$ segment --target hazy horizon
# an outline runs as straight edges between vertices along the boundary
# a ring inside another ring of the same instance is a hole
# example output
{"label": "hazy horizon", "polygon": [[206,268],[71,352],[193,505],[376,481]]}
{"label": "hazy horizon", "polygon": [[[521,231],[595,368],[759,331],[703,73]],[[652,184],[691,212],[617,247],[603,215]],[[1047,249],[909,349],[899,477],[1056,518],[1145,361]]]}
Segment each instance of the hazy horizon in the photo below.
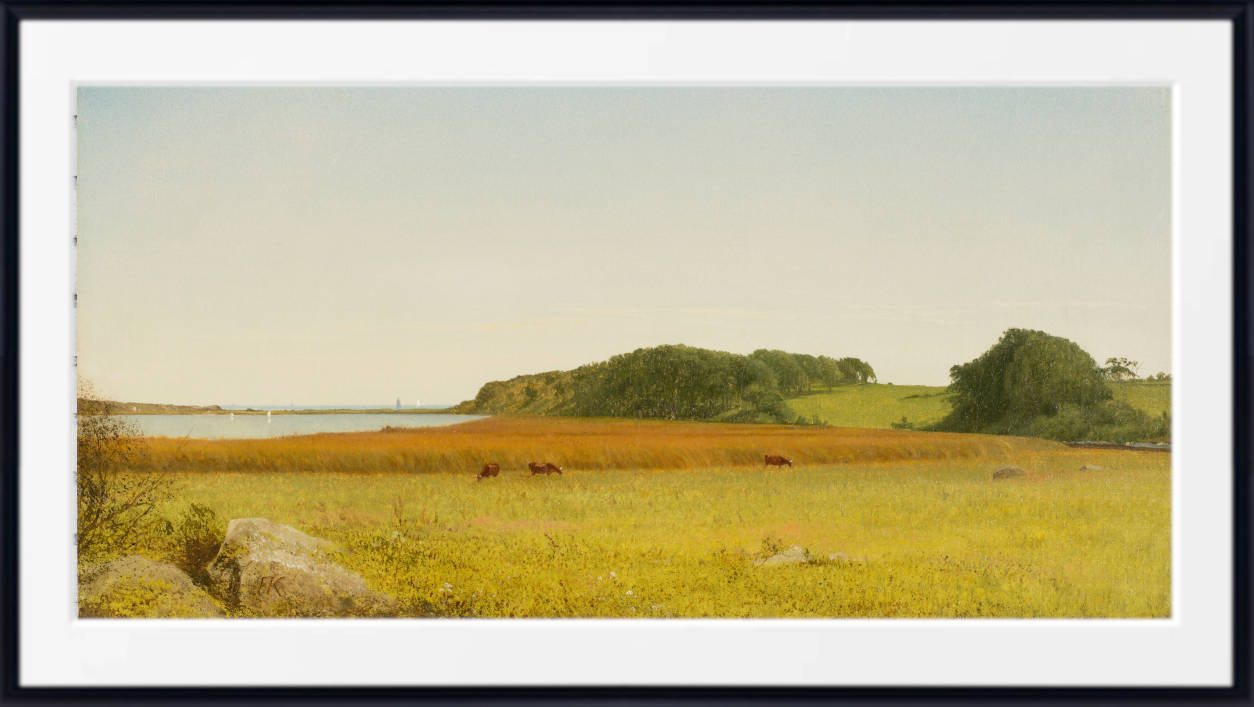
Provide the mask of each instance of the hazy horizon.
{"label": "hazy horizon", "polygon": [[945,385],[950,366],[978,357],[1009,327],[1039,329],[1073,340],[1099,361],[1121,355],[1141,362],[1141,374],[1171,370],[1171,126],[1168,88],[575,87],[229,88],[83,87],[78,90],[78,360],[80,373],[105,397],[135,402],[251,405],[285,399],[298,405],[453,404],[473,397],[484,382],[582,365],[642,347],[677,343],[738,353],[764,348],[868,360],[884,383]]}

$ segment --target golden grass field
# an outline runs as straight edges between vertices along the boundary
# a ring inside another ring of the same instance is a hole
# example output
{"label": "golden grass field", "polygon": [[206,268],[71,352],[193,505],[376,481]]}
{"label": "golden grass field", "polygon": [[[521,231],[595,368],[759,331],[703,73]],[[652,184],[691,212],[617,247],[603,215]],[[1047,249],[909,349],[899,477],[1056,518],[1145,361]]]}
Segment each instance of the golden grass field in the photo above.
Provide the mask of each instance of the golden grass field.
{"label": "golden grass field", "polygon": [[[406,616],[516,617],[1165,617],[1170,615],[1170,453],[1070,449],[1054,442],[1008,437],[806,427],[505,417],[397,432],[330,434],[262,440],[151,440],[151,467],[176,478],[176,495],[162,512],[172,519],[191,502],[210,506],[222,519],[263,516],[340,544],[344,564],[399,601]],[[796,544],[820,560],[804,566],[756,567],[752,560]],[[530,459],[562,464],[565,474],[531,477],[523,469]],[[1034,472],[1028,478],[992,481],[992,470],[1013,463]],[[147,537],[142,553],[163,560],[168,538]],[[762,468],[766,452],[792,456],[795,468]],[[473,477],[485,460],[501,463],[501,477],[477,481]],[[1101,471],[1078,471],[1084,464],[1103,466]]]}
{"label": "golden grass field", "polygon": [[1057,449],[1060,445],[1048,441],[1000,436],[801,426],[506,416],[481,419],[450,426],[409,428],[400,427],[380,432],[332,433],[264,439],[196,439],[152,438],[149,443],[151,469],[161,471],[247,471],[424,472],[459,473],[478,470],[485,461],[496,461],[503,470],[524,469],[529,461],[549,461],[578,470],[625,469],[678,469],[700,467],[761,465],[765,453],[783,454],[804,465],[913,459],[943,459],[1008,456],[1014,449]]}

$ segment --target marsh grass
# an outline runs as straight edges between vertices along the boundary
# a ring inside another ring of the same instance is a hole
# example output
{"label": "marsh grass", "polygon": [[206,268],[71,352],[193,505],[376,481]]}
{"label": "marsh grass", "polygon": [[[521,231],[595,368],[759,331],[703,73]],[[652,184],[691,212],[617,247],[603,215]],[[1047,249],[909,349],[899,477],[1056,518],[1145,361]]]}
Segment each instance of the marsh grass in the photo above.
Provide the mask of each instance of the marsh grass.
{"label": "marsh grass", "polygon": [[626,469],[682,469],[762,465],[765,453],[783,454],[804,465],[919,459],[1005,458],[1021,451],[1058,449],[1062,446],[1048,441],[999,436],[773,425],[501,416],[442,427],[411,428],[393,427],[378,432],[322,434],[263,439],[229,439],[219,440],[150,438],[145,471],[268,471],[477,473],[485,462],[498,462],[503,473],[526,468],[528,461],[553,462],[566,469],[587,470]]}

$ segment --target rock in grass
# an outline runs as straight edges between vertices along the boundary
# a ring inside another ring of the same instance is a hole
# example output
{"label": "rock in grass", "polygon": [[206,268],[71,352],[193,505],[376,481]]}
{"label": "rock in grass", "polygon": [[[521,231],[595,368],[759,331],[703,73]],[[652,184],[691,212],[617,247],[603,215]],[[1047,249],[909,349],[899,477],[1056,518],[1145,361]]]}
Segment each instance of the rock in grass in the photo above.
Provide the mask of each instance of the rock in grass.
{"label": "rock in grass", "polygon": [[1002,467],[993,472],[992,477],[995,480],[1002,479],[1023,477],[1027,475],[1027,471],[1019,467],[1011,465]]}
{"label": "rock in grass", "polygon": [[1080,471],[1090,471],[1088,472],[1097,471],[1102,471],[1103,467],[1096,465],[1092,465],[1086,464],[1080,467]]}
{"label": "rock in grass", "polygon": [[132,555],[100,565],[85,568],[79,583],[79,616],[84,617],[182,618],[224,617],[224,612],[204,590],[194,584],[189,576],[173,565],[155,562],[137,555]]}
{"label": "rock in grass", "polygon": [[865,558],[860,556],[855,557],[851,557],[845,553],[841,552],[828,554],[828,561],[836,563],[846,564],[863,563],[865,562]]}
{"label": "rock in grass", "polygon": [[790,564],[802,564],[810,562],[811,558],[809,554],[804,548],[794,545],[783,551],[768,558],[757,560],[754,564],[757,566],[770,566]]}
{"label": "rock in grass", "polygon": [[230,520],[221,549],[207,569],[212,589],[228,606],[255,616],[367,616],[396,615],[396,606],[392,599],[369,589],[361,577],[331,560],[335,547],[331,543],[263,518],[244,518]]}

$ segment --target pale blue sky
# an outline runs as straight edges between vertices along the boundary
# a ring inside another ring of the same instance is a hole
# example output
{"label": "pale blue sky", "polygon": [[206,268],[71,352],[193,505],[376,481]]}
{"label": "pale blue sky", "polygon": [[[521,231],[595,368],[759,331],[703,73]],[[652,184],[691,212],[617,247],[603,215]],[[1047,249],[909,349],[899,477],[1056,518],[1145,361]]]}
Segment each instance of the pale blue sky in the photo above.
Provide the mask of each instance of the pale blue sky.
{"label": "pale blue sky", "polygon": [[1141,361],[1144,373],[1170,369],[1170,96],[1160,88],[507,87],[453,88],[83,88],[78,92],[79,372],[111,398],[176,403],[321,403],[456,402],[473,396],[484,381],[578,365],[644,346],[679,343],[745,353],[760,347],[868,359],[885,382],[945,384],[949,367],[984,352],[1007,327],[1039,328],[1074,340],[1099,359],[1118,354]]}

